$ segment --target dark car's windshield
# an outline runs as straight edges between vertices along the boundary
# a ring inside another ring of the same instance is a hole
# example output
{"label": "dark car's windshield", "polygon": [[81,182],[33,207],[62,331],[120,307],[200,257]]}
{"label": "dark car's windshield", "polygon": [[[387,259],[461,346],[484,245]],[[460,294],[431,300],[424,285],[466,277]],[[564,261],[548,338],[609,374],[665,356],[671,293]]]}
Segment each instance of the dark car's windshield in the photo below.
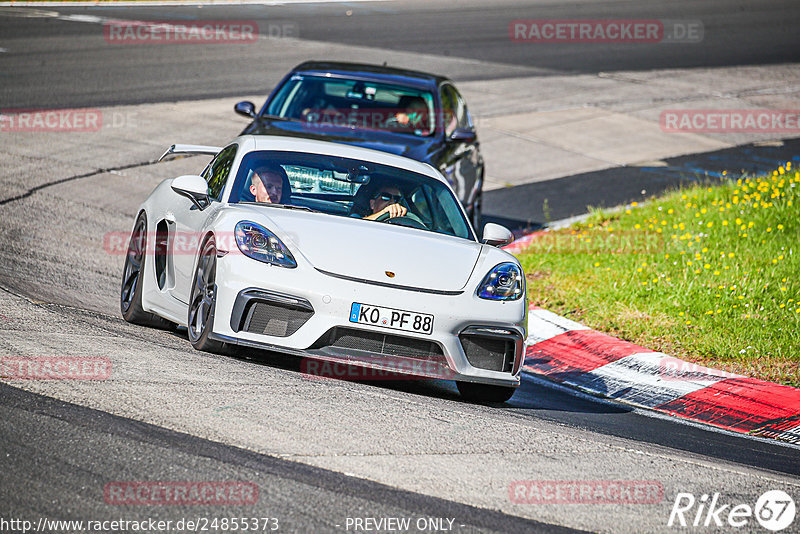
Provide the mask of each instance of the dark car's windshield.
{"label": "dark car's windshield", "polygon": [[299,121],[321,129],[333,127],[345,127],[359,129],[381,130],[417,136],[431,136],[435,129],[433,96],[431,92],[420,89],[373,82],[368,82],[336,78],[294,75],[281,87],[269,104],[266,113],[273,116]]}
{"label": "dark car's windshield", "polygon": [[474,237],[456,198],[448,187],[436,179],[400,168],[336,156],[280,151],[256,151],[245,155],[237,172],[229,202],[258,202],[269,208],[278,208],[282,205],[364,220],[364,224],[381,224],[366,219],[388,203],[396,203],[405,209],[404,216],[388,219],[390,223],[472,240]]}

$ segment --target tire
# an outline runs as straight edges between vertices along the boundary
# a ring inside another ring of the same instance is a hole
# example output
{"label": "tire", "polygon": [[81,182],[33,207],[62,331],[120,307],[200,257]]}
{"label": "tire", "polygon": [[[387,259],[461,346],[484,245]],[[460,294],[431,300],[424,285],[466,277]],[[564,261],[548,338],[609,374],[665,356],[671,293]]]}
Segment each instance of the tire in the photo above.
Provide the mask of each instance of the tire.
{"label": "tire", "polygon": [[142,297],[145,261],[147,252],[147,217],[143,211],[137,219],[129,243],[124,266],[120,291],[120,310],[123,317],[126,321],[135,324],[165,329],[171,329],[175,327],[174,323],[146,311],[142,308]]}
{"label": "tire", "polygon": [[462,397],[467,401],[479,403],[503,403],[509,400],[517,389],[513,387],[479,384],[469,382],[457,381],[457,387]]}
{"label": "tire", "polygon": [[204,244],[199,255],[190,297],[187,322],[188,337],[193,347],[197,350],[220,354],[226,353],[230,350],[227,344],[209,338],[212,331],[214,318],[217,288],[215,283],[217,254],[214,238],[210,237]]}

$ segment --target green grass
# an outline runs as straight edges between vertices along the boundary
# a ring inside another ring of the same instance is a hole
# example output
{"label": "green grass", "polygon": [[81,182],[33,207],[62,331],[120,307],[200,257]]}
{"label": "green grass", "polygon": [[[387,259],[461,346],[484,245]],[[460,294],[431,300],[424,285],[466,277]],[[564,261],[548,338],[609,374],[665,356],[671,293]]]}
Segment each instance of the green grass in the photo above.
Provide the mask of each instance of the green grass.
{"label": "green grass", "polygon": [[527,274],[531,302],[608,333],[666,354],[740,374],[800,387],[800,256],[800,173],[788,163],[769,176],[749,177],[675,191],[641,205],[635,204],[614,212],[593,210],[587,220],[566,229],[549,232],[534,241],[519,257]]}

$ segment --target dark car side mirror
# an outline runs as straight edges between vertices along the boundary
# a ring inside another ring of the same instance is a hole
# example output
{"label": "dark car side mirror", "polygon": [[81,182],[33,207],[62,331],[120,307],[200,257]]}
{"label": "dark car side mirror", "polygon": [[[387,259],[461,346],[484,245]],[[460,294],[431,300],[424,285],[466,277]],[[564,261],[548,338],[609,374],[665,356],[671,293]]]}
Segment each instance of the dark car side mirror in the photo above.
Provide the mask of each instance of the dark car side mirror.
{"label": "dark car side mirror", "polygon": [[235,112],[239,114],[251,118],[256,118],[255,105],[251,102],[247,101],[243,101],[235,104],[234,108]]}
{"label": "dark car side mirror", "polygon": [[474,130],[467,128],[457,128],[452,132],[448,138],[449,141],[471,143],[476,140],[477,136]]}

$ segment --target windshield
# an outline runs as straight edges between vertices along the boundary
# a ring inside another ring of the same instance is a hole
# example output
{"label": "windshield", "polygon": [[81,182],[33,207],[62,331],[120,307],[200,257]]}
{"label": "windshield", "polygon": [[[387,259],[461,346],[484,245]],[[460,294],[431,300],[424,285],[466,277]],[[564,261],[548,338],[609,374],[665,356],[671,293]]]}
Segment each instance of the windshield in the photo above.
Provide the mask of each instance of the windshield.
{"label": "windshield", "polygon": [[[474,240],[473,234],[453,193],[441,182],[430,177],[396,167],[335,156],[283,151],[256,151],[245,155],[236,176],[229,202],[263,203],[264,207],[306,209],[333,215],[362,220],[364,224],[380,224],[384,222]],[[382,211],[391,212],[379,216]]]}
{"label": "windshield", "polygon": [[416,136],[431,136],[434,132],[433,96],[431,92],[419,89],[378,83],[343,79],[295,75],[283,85],[268,106],[266,113],[273,116],[300,121],[310,126],[320,128],[341,127],[388,131]]}

